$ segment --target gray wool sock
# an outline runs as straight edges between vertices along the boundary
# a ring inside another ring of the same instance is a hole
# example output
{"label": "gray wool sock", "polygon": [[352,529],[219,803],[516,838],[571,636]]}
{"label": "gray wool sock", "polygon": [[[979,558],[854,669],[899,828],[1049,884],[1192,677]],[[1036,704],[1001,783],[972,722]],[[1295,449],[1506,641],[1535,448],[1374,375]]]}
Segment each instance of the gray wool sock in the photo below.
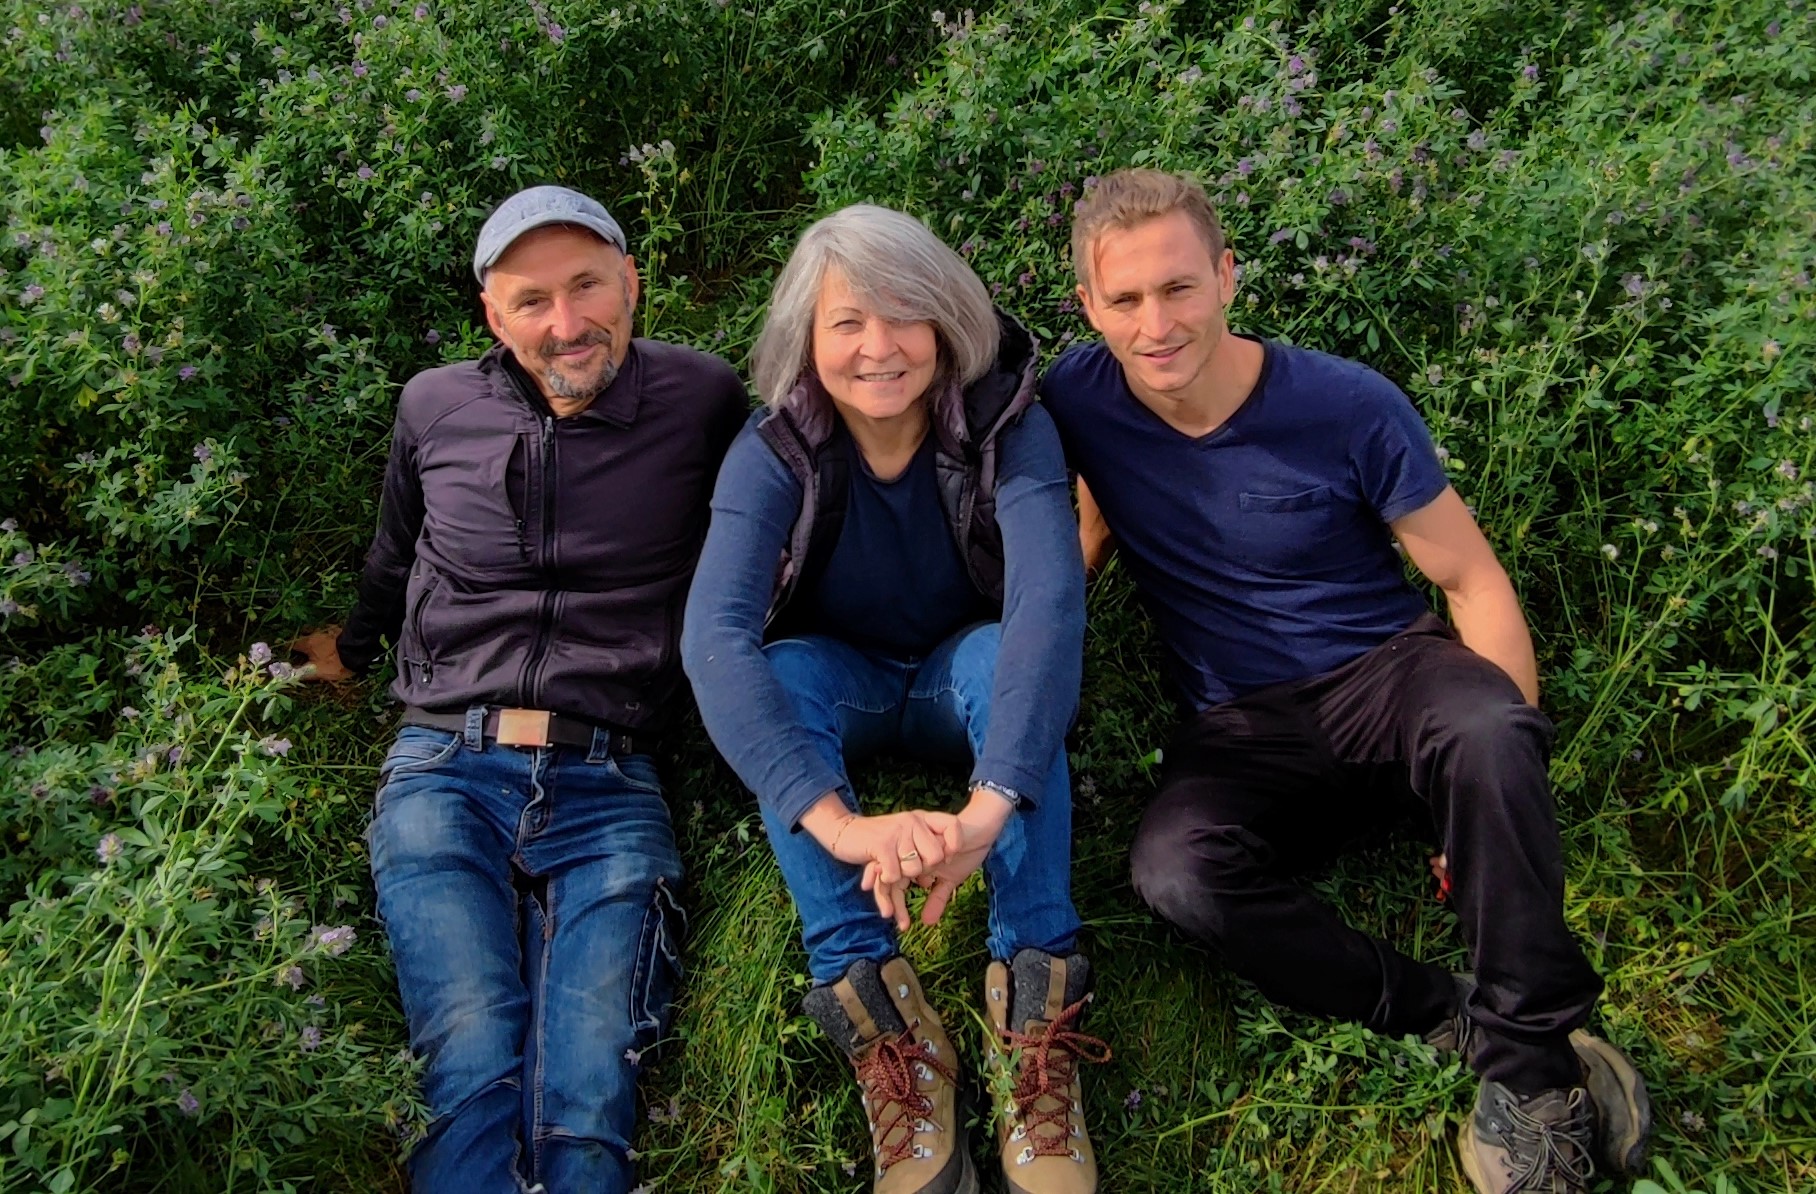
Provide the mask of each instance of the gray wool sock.
{"label": "gray wool sock", "polygon": [[[1054,956],[1033,948],[1024,948],[1016,953],[1010,963],[1013,985],[1010,1020],[1011,1027],[1020,1030],[1032,1019],[1046,1020],[1046,1001],[1050,972]],[[1085,955],[1076,952],[1064,957],[1067,971],[1063,1006],[1069,1006],[1084,998],[1091,988],[1091,966]]]}
{"label": "gray wool sock", "polygon": [[[842,980],[849,982],[882,1034],[899,1034],[905,1026],[894,1004],[889,998],[880,975],[880,962],[861,960],[852,964]],[[834,984],[820,984],[811,989],[802,1001],[804,1009],[836,1043],[849,1054],[855,1053],[873,1038],[863,1039],[834,992]]]}

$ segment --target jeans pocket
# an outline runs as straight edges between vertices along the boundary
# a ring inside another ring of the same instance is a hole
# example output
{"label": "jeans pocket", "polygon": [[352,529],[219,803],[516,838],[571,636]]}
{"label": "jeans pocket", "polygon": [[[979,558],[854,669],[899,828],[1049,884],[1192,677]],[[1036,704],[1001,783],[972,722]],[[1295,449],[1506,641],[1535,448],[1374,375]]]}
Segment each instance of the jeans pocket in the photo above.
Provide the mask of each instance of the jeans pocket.
{"label": "jeans pocket", "polygon": [[671,1002],[683,970],[680,954],[680,941],[685,932],[686,916],[665,878],[658,877],[643,922],[635,958],[636,968],[631,985],[629,1015],[632,1028],[645,1042],[659,1035],[667,1023]]}
{"label": "jeans pocket", "polygon": [[630,789],[650,795],[663,795],[658,769],[653,759],[646,754],[631,754],[622,756],[606,756],[601,762],[608,772]]}
{"label": "jeans pocket", "polygon": [[455,755],[462,745],[462,736],[451,732],[419,727],[405,727],[393,744],[380,768],[374,801],[374,816],[382,810],[387,789],[403,776],[430,771],[444,764]]}

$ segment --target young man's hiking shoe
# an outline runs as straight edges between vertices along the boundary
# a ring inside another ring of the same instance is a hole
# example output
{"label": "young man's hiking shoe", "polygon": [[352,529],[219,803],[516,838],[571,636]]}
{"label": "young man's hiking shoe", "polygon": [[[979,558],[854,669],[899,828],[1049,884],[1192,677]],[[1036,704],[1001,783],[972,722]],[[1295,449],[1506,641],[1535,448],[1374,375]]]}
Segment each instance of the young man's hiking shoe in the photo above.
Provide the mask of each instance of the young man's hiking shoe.
{"label": "young man's hiking shoe", "polygon": [[1001,1159],[1009,1194],[1093,1194],[1097,1189],[1097,1166],[1085,1126],[1078,1068],[1081,1061],[1101,1063],[1111,1054],[1104,1042],[1076,1031],[1090,998],[1090,965],[1081,953],[1059,958],[1031,948],[1018,951],[1010,963],[991,961],[986,974],[986,1006],[994,1037],[988,1053],[994,1088],[1003,1090],[997,1125]]}
{"label": "young man's hiking shoe", "polygon": [[1478,1194],[1587,1194],[1595,1169],[1593,1154],[1594,1118],[1588,1091],[1583,1087],[1547,1090],[1523,1099],[1498,1083],[1483,1080],[1474,1110],[1460,1129],[1458,1147],[1463,1168]]}
{"label": "young man's hiking shoe", "polygon": [[814,987],[804,999],[805,1010],[849,1056],[856,1072],[871,1133],[875,1194],[977,1194],[978,1180],[968,1150],[958,1102],[958,1061],[941,1022],[926,1001],[912,966],[899,955],[880,965],[870,961],[855,962],[838,982]]}
{"label": "young man's hiking shoe", "polygon": [[[1641,1176],[1652,1123],[1651,1103],[1645,1083],[1631,1059],[1616,1046],[1580,1028],[1570,1034],[1569,1041],[1582,1065],[1595,1123],[1595,1158],[1603,1173],[1633,1177]],[[1457,1052],[1468,1062],[1473,1061],[1477,1039],[1473,1023],[1463,1009],[1475,983],[1467,976],[1457,974],[1458,1010],[1424,1035],[1426,1042],[1441,1050]]]}

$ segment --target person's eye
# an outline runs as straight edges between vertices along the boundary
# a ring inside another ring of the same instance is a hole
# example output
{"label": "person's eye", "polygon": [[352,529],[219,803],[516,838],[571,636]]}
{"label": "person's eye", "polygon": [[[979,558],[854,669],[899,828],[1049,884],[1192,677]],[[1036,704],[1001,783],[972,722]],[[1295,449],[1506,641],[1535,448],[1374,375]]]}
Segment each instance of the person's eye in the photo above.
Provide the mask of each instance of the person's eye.
{"label": "person's eye", "polygon": [[598,286],[598,280],[590,279],[580,283],[580,289],[584,291],[593,289]]}

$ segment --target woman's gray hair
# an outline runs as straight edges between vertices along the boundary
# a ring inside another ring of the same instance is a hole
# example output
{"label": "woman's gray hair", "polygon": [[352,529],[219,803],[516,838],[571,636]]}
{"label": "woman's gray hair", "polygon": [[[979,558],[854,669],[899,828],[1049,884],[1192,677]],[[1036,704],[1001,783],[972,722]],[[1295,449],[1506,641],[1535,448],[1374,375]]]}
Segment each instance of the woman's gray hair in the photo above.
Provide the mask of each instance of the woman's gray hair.
{"label": "woman's gray hair", "polygon": [[[845,207],[811,225],[803,235],[774,285],[766,319],[751,356],[758,396],[773,409],[785,404],[805,373],[811,376],[813,331],[817,303],[827,272],[836,268],[853,291],[877,313],[888,319],[932,323],[940,346],[940,368],[927,394],[935,427],[962,426],[962,415],[954,408],[960,389],[987,373],[997,354],[1001,331],[987,290],[966,262],[916,218],[888,208],[863,204]],[[822,388],[813,384],[811,399],[820,408],[827,405]],[[812,419],[828,410],[793,410],[797,416]]]}

